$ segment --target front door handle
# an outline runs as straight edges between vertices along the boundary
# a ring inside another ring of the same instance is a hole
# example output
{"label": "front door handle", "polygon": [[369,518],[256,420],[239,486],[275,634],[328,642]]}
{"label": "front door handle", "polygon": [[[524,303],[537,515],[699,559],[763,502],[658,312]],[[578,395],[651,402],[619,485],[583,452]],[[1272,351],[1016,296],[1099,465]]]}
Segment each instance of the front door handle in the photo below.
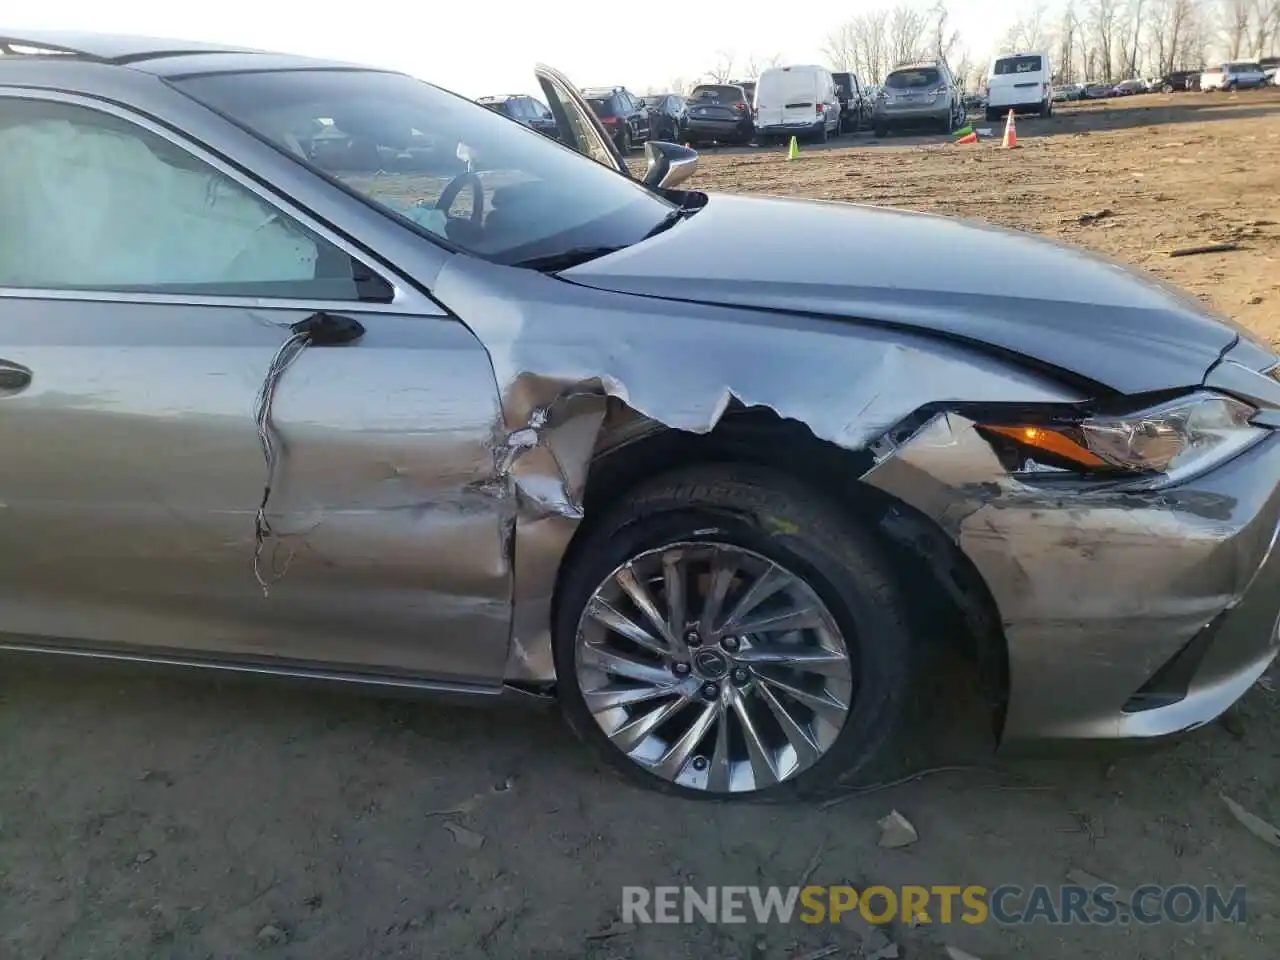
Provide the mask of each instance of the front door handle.
{"label": "front door handle", "polygon": [[16,394],[26,389],[32,381],[32,372],[24,366],[5,360],[0,359],[0,397]]}

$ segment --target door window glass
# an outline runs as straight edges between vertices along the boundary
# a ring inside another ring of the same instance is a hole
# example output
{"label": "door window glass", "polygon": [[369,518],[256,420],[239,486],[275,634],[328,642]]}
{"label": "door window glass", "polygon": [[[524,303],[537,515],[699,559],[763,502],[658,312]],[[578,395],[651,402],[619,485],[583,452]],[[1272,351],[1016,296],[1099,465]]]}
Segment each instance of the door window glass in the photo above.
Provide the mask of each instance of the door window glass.
{"label": "door window glass", "polygon": [[222,173],[167,140],[109,114],[74,105],[30,99],[0,98],[0,286],[46,289],[120,290],[157,293],[360,300],[353,259]]}

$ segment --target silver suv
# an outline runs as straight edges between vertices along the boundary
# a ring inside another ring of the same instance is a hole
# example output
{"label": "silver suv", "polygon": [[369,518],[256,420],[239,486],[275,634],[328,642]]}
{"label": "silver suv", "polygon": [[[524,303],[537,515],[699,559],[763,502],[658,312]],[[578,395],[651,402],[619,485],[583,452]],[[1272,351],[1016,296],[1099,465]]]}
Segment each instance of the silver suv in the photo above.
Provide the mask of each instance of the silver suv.
{"label": "silver suv", "polygon": [[892,129],[904,126],[928,125],[949,134],[962,123],[965,113],[953,76],[944,61],[936,60],[900,65],[889,73],[875,99],[873,120],[876,137],[886,137]]}

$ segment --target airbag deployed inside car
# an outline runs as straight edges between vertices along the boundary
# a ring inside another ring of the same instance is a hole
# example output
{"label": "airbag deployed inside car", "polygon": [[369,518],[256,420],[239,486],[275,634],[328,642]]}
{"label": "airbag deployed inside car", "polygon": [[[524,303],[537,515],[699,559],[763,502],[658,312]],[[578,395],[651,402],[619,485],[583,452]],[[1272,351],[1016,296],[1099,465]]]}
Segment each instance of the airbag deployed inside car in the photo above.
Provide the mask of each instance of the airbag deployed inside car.
{"label": "airbag deployed inside car", "polygon": [[192,285],[224,282],[310,280],[316,276],[317,245],[246,189],[175,148],[172,157],[162,157],[136,138],[104,129],[84,127],[61,120],[41,120],[0,127],[0,285],[23,287],[117,287]]}

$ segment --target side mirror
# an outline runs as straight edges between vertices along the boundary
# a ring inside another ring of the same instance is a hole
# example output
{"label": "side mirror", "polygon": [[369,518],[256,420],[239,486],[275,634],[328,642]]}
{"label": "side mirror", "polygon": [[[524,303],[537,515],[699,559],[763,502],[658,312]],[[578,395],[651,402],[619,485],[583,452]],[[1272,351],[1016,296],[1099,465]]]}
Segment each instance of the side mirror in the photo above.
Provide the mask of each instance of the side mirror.
{"label": "side mirror", "polygon": [[658,189],[674,188],[688,179],[696,171],[698,163],[698,154],[696,150],[673,143],[657,141],[648,141],[645,146],[647,168],[642,181],[648,187]]}

